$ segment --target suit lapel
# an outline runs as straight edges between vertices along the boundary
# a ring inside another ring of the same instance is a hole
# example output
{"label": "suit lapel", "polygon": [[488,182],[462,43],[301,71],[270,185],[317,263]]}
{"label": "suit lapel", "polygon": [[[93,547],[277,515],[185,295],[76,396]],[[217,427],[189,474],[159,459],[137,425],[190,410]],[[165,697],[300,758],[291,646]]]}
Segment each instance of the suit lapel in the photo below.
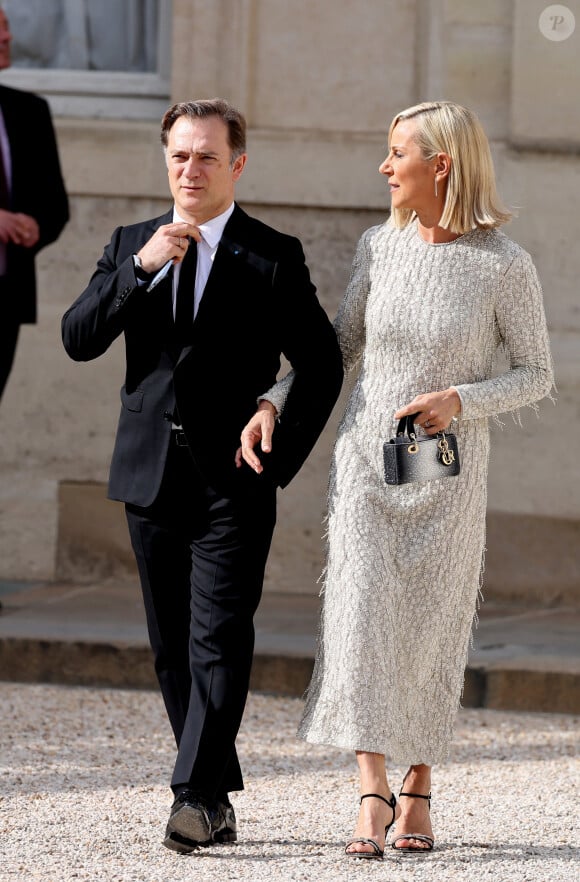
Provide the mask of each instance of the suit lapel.
{"label": "suit lapel", "polygon": [[272,277],[275,269],[275,262],[263,257],[253,249],[259,246],[254,221],[236,204],[235,209],[227,223],[219,243],[193,326],[193,344],[183,348],[179,358],[179,364],[187,358],[198,341],[210,337],[219,337],[224,324],[224,317],[228,317],[231,321],[243,320],[240,315],[238,299],[256,288],[256,283],[261,279]]}
{"label": "suit lapel", "polygon": [[229,242],[224,242],[223,236],[217,249],[213,264],[200,302],[194,324],[194,333],[202,327],[209,318],[227,306],[228,301],[235,292],[236,287],[235,282],[243,266],[242,249]]}
{"label": "suit lapel", "polygon": [[248,271],[248,264],[261,261],[256,255],[251,255],[247,244],[250,219],[236,203],[235,210],[225,226],[204,291],[194,323],[194,335],[201,333],[208,320],[214,315],[218,318],[242,289],[244,277]]}
{"label": "suit lapel", "polygon": [[[170,270],[163,280],[150,292],[143,291],[142,295],[145,301],[146,308],[144,313],[147,317],[147,323],[156,328],[156,333],[162,335],[162,339],[166,341],[165,345],[175,361],[178,354],[175,350],[173,311],[173,270]],[[130,234],[122,252],[118,257],[121,263],[126,258],[127,254],[136,253],[151,237],[160,226],[171,223],[173,216],[173,208],[164,215],[128,230]]]}

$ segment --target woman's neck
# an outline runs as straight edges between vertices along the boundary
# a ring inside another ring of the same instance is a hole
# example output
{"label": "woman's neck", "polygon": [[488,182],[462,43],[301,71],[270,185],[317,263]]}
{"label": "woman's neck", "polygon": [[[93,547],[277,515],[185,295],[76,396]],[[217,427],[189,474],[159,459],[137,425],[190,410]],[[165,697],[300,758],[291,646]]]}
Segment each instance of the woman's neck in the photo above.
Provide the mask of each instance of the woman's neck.
{"label": "woman's neck", "polygon": [[422,218],[417,216],[417,229],[420,237],[426,242],[432,244],[444,243],[453,241],[458,238],[460,234],[452,232],[440,226],[434,221],[425,217]]}

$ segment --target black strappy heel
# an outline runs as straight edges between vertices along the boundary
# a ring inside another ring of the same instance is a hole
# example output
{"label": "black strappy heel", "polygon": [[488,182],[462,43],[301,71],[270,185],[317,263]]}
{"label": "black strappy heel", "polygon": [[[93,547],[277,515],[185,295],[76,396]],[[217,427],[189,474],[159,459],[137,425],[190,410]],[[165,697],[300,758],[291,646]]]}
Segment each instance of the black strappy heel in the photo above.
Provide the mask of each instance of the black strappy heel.
{"label": "black strappy heel", "polygon": [[[390,845],[396,851],[405,854],[426,854],[434,850],[434,839],[424,834],[409,833],[398,835]],[[419,848],[411,846],[403,847],[396,847],[397,841],[406,840],[411,840],[411,839],[426,843],[427,848]],[[407,797],[424,799],[428,801],[429,810],[431,803],[431,793],[426,795],[400,791],[399,797],[403,796]]]}
{"label": "black strappy heel", "polygon": [[[345,853],[348,857],[379,860],[383,859],[384,851],[378,844],[377,841],[371,838],[360,837],[348,840],[345,846]],[[377,798],[381,800],[385,803],[392,809],[393,815],[391,822],[385,826],[385,840],[395,820],[395,811],[397,800],[393,793],[389,800],[379,794],[373,793],[369,793],[360,796],[360,803],[367,798]],[[348,848],[354,843],[360,843],[372,845],[373,852],[366,852],[348,851]]]}

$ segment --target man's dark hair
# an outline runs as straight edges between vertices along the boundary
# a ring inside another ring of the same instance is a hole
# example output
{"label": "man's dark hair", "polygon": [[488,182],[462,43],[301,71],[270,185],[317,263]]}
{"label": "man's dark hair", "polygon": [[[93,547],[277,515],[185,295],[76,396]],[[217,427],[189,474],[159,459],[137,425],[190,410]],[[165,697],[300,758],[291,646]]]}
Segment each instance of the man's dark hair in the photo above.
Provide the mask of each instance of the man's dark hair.
{"label": "man's dark hair", "polygon": [[246,121],[242,114],[225,100],[220,98],[177,103],[168,109],[163,117],[161,125],[161,140],[163,147],[167,147],[169,133],[172,127],[180,117],[187,117],[193,120],[216,116],[224,122],[228,131],[228,143],[232,152],[232,161],[246,152]]}

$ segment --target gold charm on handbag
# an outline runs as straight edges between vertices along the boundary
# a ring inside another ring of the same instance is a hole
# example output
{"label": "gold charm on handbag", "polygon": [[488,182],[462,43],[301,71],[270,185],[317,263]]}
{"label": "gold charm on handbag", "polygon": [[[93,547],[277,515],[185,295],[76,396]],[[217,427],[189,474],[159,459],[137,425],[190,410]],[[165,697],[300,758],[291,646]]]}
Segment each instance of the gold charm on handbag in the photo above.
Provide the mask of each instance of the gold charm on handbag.
{"label": "gold charm on handbag", "polygon": [[438,458],[442,461],[444,465],[449,466],[455,461],[455,456],[453,450],[450,449],[448,442],[444,434],[438,441]]}

